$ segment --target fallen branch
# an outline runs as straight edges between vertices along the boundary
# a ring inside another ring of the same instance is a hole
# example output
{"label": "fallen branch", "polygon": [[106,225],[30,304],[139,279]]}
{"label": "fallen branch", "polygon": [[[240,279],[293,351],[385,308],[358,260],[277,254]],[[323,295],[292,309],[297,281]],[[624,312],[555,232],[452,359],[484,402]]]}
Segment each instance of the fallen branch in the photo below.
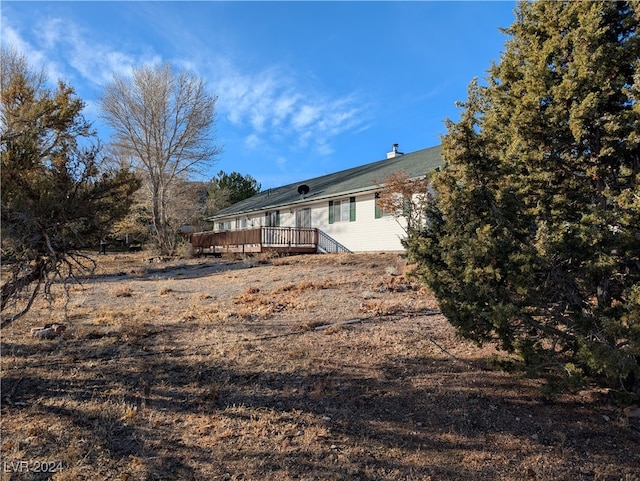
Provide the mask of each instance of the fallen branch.
{"label": "fallen branch", "polygon": [[459,358],[449,352],[444,348],[438,344],[435,340],[428,335],[427,334],[423,334],[427,339],[443,353],[455,361],[462,363],[479,370],[486,371],[493,371],[493,370],[482,366],[478,366],[473,363]]}
{"label": "fallen branch", "polygon": [[313,329],[316,331],[325,330],[330,328],[333,327],[351,324],[360,323],[363,321],[360,319],[353,319],[351,320],[329,324],[318,326]]}

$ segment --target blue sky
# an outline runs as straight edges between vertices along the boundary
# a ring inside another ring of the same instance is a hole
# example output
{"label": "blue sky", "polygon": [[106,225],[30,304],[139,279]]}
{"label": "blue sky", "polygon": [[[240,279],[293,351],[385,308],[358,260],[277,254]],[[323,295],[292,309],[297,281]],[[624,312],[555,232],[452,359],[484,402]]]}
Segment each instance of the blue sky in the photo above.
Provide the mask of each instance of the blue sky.
{"label": "blue sky", "polygon": [[205,79],[212,94],[218,95],[217,138],[225,151],[209,166],[202,180],[207,180],[220,170],[252,175],[266,188],[288,184],[385,158],[393,143],[399,143],[401,152],[411,152],[439,144],[446,118],[457,119],[459,114],[454,102],[465,100],[468,86],[474,77],[485,78],[492,61],[498,61],[507,37],[498,29],[513,24],[515,1],[305,2],[56,2],[1,2],[1,44],[17,47],[35,67],[43,67],[53,82],[60,78],[71,84],[87,105],[84,116],[93,122],[103,141],[108,142],[109,132],[100,120],[99,101],[103,87],[116,72],[127,75],[132,67],[170,61],[175,68],[188,70]]}

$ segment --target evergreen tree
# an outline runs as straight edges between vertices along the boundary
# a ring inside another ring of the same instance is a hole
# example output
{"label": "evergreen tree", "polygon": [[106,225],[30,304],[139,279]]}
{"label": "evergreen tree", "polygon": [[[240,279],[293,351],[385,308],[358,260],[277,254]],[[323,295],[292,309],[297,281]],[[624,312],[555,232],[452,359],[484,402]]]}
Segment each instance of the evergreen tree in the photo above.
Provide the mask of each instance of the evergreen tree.
{"label": "evergreen tree", "polygon": [[207,202],[209,210],[213,213],[250,197],[260,192],[261,186],[251,175],[243,175],[237,172],[232,172],[229,174],[221,171],[211,180],[208,192],[208,200]]}
{"label": "evergreen tree", "polygon": [[529,366],[550,371],[580,373],[638,390],[640,374],[640,158],[640,38],[638,32],[640,2],[594,2],[542,1],[520,3],[500,62],[492,66],[486,87],[473,82],[459,122],[448,122],[448,131],[443,140],[443,154],[447,167],[432,177],[434,194],[427,208],[427,228],[406,241],[410,254],[418,263],[417,274],[432,287],[447,318],[466,336],[479,342],[496,342],[504,349],[520,353]]}
{"label": "evergreen tree", "polygon": [[2,48],[2,94],[1,109],[2,131],[0,141],[3,280],[1,291],[2,327],[26,313],[43,286],[46,293],[55,279],[65,281],[94,266],[91,259],[79,251],[86,246],[95,245],[113,222],[123,217],[129,207],[130,197],[139,184],[127,170],[108,171],[101,169],[98,145],[91,142],[95,134],[81,114],[84,105],[71,88],[61,81],[53,92],[44,87],[44,76],[31,72],[24,58],[15,51]]}

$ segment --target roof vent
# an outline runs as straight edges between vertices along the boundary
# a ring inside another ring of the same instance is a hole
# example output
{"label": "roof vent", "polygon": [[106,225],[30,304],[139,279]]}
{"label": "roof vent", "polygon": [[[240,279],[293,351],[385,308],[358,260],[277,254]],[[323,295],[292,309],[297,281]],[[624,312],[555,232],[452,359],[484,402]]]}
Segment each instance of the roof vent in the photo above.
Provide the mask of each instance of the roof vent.
{"label": "roof vent", "polygon": [[393,158],[401,155],[405,155],[403,153],[398,151],[398,149],[399,143],[398,145],[397,143],[392,145],[392,151],[387,153],[387,159]]}
{"label": "roof vent", "polygon": [[304,184],[303,184],[298,187],[297,192],[300,194],[301,198],[304,198],[307,193],[308,193],[310,189],[308,185]]}

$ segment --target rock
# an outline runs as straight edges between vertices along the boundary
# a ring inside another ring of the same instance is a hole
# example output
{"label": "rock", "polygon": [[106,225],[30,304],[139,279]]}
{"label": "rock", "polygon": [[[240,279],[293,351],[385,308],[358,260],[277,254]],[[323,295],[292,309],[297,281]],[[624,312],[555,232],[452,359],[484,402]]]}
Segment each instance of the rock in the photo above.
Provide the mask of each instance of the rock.
{"label": "rock", "polygon": [[55,337],[56,335],[55,330],[51,328],[35,328],[31,330],[32,337],[33,337],[41,339],[51,339]]}
{"label": "rock", "polygon": [[31,333],[32,337],[43,339],[52,339],[57,336],[61,336],[66,329],[66,325],[57,323],[53,323],[51,324],[47,324],[43,327],[32,328]]}
{"label": "rock", "polygon": [[636,405],[632,405],[623,409],[623,412],[627,418],[640,418],[640,407]]}

